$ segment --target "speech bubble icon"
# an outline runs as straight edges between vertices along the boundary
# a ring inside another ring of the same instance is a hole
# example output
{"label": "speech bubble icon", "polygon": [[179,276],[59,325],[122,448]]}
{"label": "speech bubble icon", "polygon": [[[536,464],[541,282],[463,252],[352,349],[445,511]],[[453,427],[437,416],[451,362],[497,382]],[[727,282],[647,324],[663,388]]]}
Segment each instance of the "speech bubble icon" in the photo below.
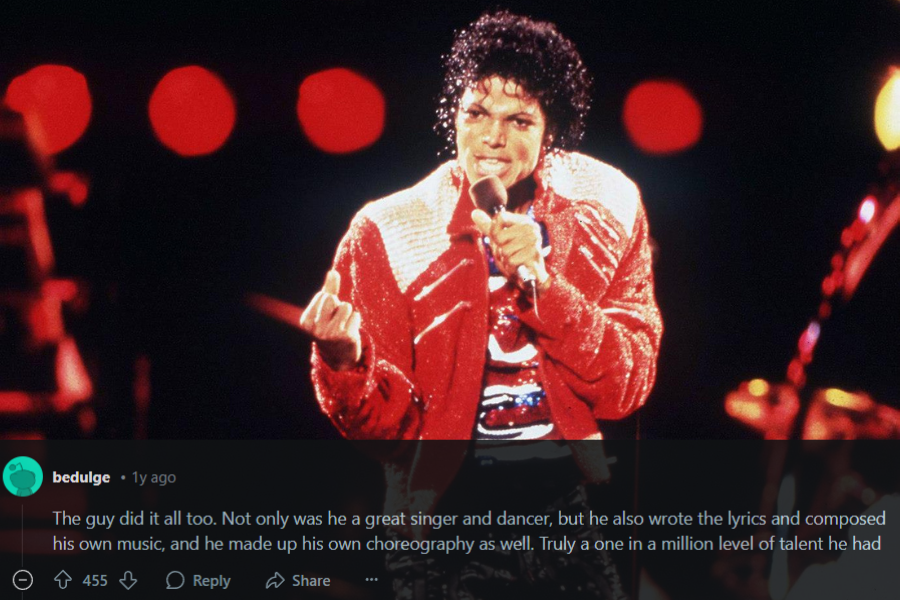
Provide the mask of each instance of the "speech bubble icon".
{"label": "speech bubble icon", "polygon": [[172,571],[168,573],[166,579],[167,589],[179,589],[184,586],[185,581],[185,577],[181,572],[177,571]]}

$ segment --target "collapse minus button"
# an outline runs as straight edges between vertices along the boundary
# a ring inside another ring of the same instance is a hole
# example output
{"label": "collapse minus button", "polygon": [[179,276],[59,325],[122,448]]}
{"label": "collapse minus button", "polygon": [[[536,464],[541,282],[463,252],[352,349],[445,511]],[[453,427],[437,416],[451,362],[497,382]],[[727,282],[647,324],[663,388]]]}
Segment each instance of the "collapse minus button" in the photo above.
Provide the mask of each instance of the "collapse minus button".
{"label": "collapse minus button", "polygon": [[33,575],[28,571],[23,569],[16,572],[13,576],[13,584],[16,589],[22,591],[28,590],[33,585]]}

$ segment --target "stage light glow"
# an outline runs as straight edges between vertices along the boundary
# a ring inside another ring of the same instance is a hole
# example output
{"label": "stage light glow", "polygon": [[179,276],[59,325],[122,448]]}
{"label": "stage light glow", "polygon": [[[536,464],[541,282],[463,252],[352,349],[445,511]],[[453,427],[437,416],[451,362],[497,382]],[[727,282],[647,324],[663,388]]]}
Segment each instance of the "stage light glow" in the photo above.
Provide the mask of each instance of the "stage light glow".
{"label": "stage light glow", "polygon": [[837,407],[858,411],[868,410],[872,405],[872,401],[868,398],[860,394],[855,394],[836,388],[830,388],[825,391],[825,400],[830,404]]}
{"label": "stage light glow", "polygon": [[812,321],[806,330],[812,345],[816,344],[819,338],[821,332],[821,328],[820,324],[816,321]]}
{"label": "stage light glow", "polygon": [[869,196],[861,203],[858,214],[858,218],[862,223],[866,224],[870,223],[875,213],[877,206],[877,202],[873,197]]}
{"label": "stage light glow", "polygon": [[33,402],[31,397],[27,392],[8,391],[4,391],[0,393],[0,414],[25,414],[32,410],[33,406]]}
{"label": "stage light glow", "polygon": [[762,407],[758,403],[735,399],[726,404],[726,409],[729,415],[745,423],[754,423],[760,421],[763,417]]}
{"label": "stage light glow", "polygon": [[197,66],[187,66],[172,70],[161,79],[152,93],[149,104],[149,117],[155,134],[161,143],[179,155],[189,157],[209,154],[219,149],[227,140],[233,129],[236,116],[235,102],[229,90],[218,76],[207,69]]}
{"label": "stage light glow", "polygon": [[769,385],[765,380],[761,379],[752,379],[748,384],[748,390],[750,394],[756,397],[761,397],[767,395],[770,389]]}
{"label": "stage light glow", "polygon": [[821,327],[817,321],[812,321],[800,337],[798,344],[798,350],[800,354],[801,361],[807,363],[811,360],[812,354],[820,335]]}
{"label": "stage light glow", "polygon": [[670,80],[649,80],[636,85],[627,95],[624,106],[623,119],[627,134],[631,140],[639,149],[648,154],[661,155],[678,153],[695,145],[701,137],[703,126],[703,116],[701,106],[689,89],[682,83]]}
{"label": "stage light glow", "polygon": [[79,207],[83,206],[86,202],[89,194],[89,189],[88,184],[85,178],[74,172],[68,171],[55,171],[50,178],[50,189],[57,193],[67,195],[74,206]]}
{"label": "stage light glow", "polygon": [[260,313],[283,323],[299,328],[299,324],[303,311],[303,307],[297,306],[263,294],[249,293],[245,297],[245,302]]}
{"label": "stage light glow", "polygon": [[54,408],[62,412],[69,410],[75,403],[89,399],[93,392],[93,386],[79,352],[72,338],[66,337],[60,342],[56,359],[56,369],[57,383],[59,387],[58,393],[54,397]]}
{"label": "stage light glow", "polygon": [[86,79],[82,74],[67,66],[59,65],[40,65],[13,79],[6,91],[5,101],[11,108],[36,121],[40,130],[36,141],[40,149],[49,154],[55,154],[73,145],[84,133],[89,123],[92,110],[92,102]]}
{"label": "stage light glow", "polygon": [[881,144],[889,151],[900,148],[900,69],[892,67],[888,78],[876,98],[874,118],[875,130]]}
{"label": "stage light glow", "polygon": [[831,257],[831,265],[834,270],[839,270],[843,268],[844,262],[844,258],[841,253],[837,253]]}
{"label": "stage light glow", "polygon": [[828,439],[829,430],[825,423],[819,419],[809,421],[806,427],[806,431],[803,437],[808,440],[821,440]]}
{"label": "stage light glow", "polygon": [[787,371],[787,380],[796,388],[802,388],[806,381],[805,370],[803,363],[798,358],[794,358],[789,364]]}
{"label": "stage light glow", "polygon": [[305,135],[314,146],[327,153],[342,154],[354,152],[370,146],[378,140],[383,132],[385,119],[385,100],[381,91],[373,82],[350,70],[342,68],[335,68],[313,74],[304,79],[299,88],[299,94],[296,108],[300,125]]}
{"label": "stage light glow", "polygon": [[42,294],[64,302],[70,302],[74,300],[78,294],[79,290],[78,285],[74,280],[68,279],[48,279],[42,284],[41,289]]}

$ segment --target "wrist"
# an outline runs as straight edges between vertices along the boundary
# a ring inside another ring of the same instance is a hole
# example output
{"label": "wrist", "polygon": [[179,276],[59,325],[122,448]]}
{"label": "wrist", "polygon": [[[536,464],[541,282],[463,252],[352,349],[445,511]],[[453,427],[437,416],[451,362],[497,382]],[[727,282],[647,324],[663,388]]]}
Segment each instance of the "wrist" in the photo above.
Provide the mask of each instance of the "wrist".
{"label": "wrist", "polygon": [[359,344],[352,346],[342,342],[338,342],[318,341],[319,354],[325,364],[333,371],[347,371],[355,369],[361,364],[361,348]]}

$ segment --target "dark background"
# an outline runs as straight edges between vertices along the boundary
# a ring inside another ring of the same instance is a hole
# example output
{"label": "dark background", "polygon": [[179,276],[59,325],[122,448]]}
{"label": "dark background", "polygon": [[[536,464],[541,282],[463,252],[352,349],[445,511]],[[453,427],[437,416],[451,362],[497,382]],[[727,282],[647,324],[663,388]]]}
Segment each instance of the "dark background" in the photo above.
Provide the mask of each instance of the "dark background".
{"label": "dark background", "polygon": [[[101,437],[131,437],[131,367],[139,354],[149,356],[152,375],[151,438],[329,438],[337,435],[317,408],[308,377],[308,343],[298,331],[253,312],[243,303],[246,292],[261,292],[303,306],[321,285],[335,247],[351,218],[364,202],[410,185],[437,166],[442,143],[431,130],[441,75],[440,60],[456,31],[492,5],[471,2],[411,3],[335,0],[329,2],[92,4],[90,9],[51,3],[5,3],[0,10],[0,86],[39,63],[65,63],[86,75],[93,98],[92,122],[82,139],[57,157],[58,167],[84,172],[92,181],[88,205],[77,212],[58,205],[48,206],[60,272],[85,278],[92,286],[91,312],[71,321],[97,383]],[[891,64],[900,64],[900,3],[890,0],[725,3],[703,0],[687,2],[508,2],[504,7],[555,22],[577,45],[596,80],[595,104],[582,150],[622,169],[639,184],[661,255],[656,268],[657,295],[666,326],[657,383],[642,417],[644,433],[652,437],[729,437],[749,435],[723,415],[723,395],[752,376],[781,380],[799,335],[818,305],[820,283],[844,226],[850,223],[883,154],[872,125],[873,102]],[[882,278],[866,281],[842,326],[823,335],[823,355],[810,384],[869,390],[880,402],[898,401],[897,254],[876,260]],[[147,118],[147,102],[156,83],[169,69],[196,63],[218,73],[233,91],[238,112],[235,130],[223,149],[206,157],[183,159],[156,142]],[[297,87],[304,76],[337,65],[357,70],[379,85],[387,98],[387,121],[382,139],[361,153],[326,156],[307,143],[296,121]],[[692,89],[705,111],[703,139],[689,151],[669,157],[645,156],[630,143],[621,124],[622,103],[631,86],[651,77],[679,79]]]}

